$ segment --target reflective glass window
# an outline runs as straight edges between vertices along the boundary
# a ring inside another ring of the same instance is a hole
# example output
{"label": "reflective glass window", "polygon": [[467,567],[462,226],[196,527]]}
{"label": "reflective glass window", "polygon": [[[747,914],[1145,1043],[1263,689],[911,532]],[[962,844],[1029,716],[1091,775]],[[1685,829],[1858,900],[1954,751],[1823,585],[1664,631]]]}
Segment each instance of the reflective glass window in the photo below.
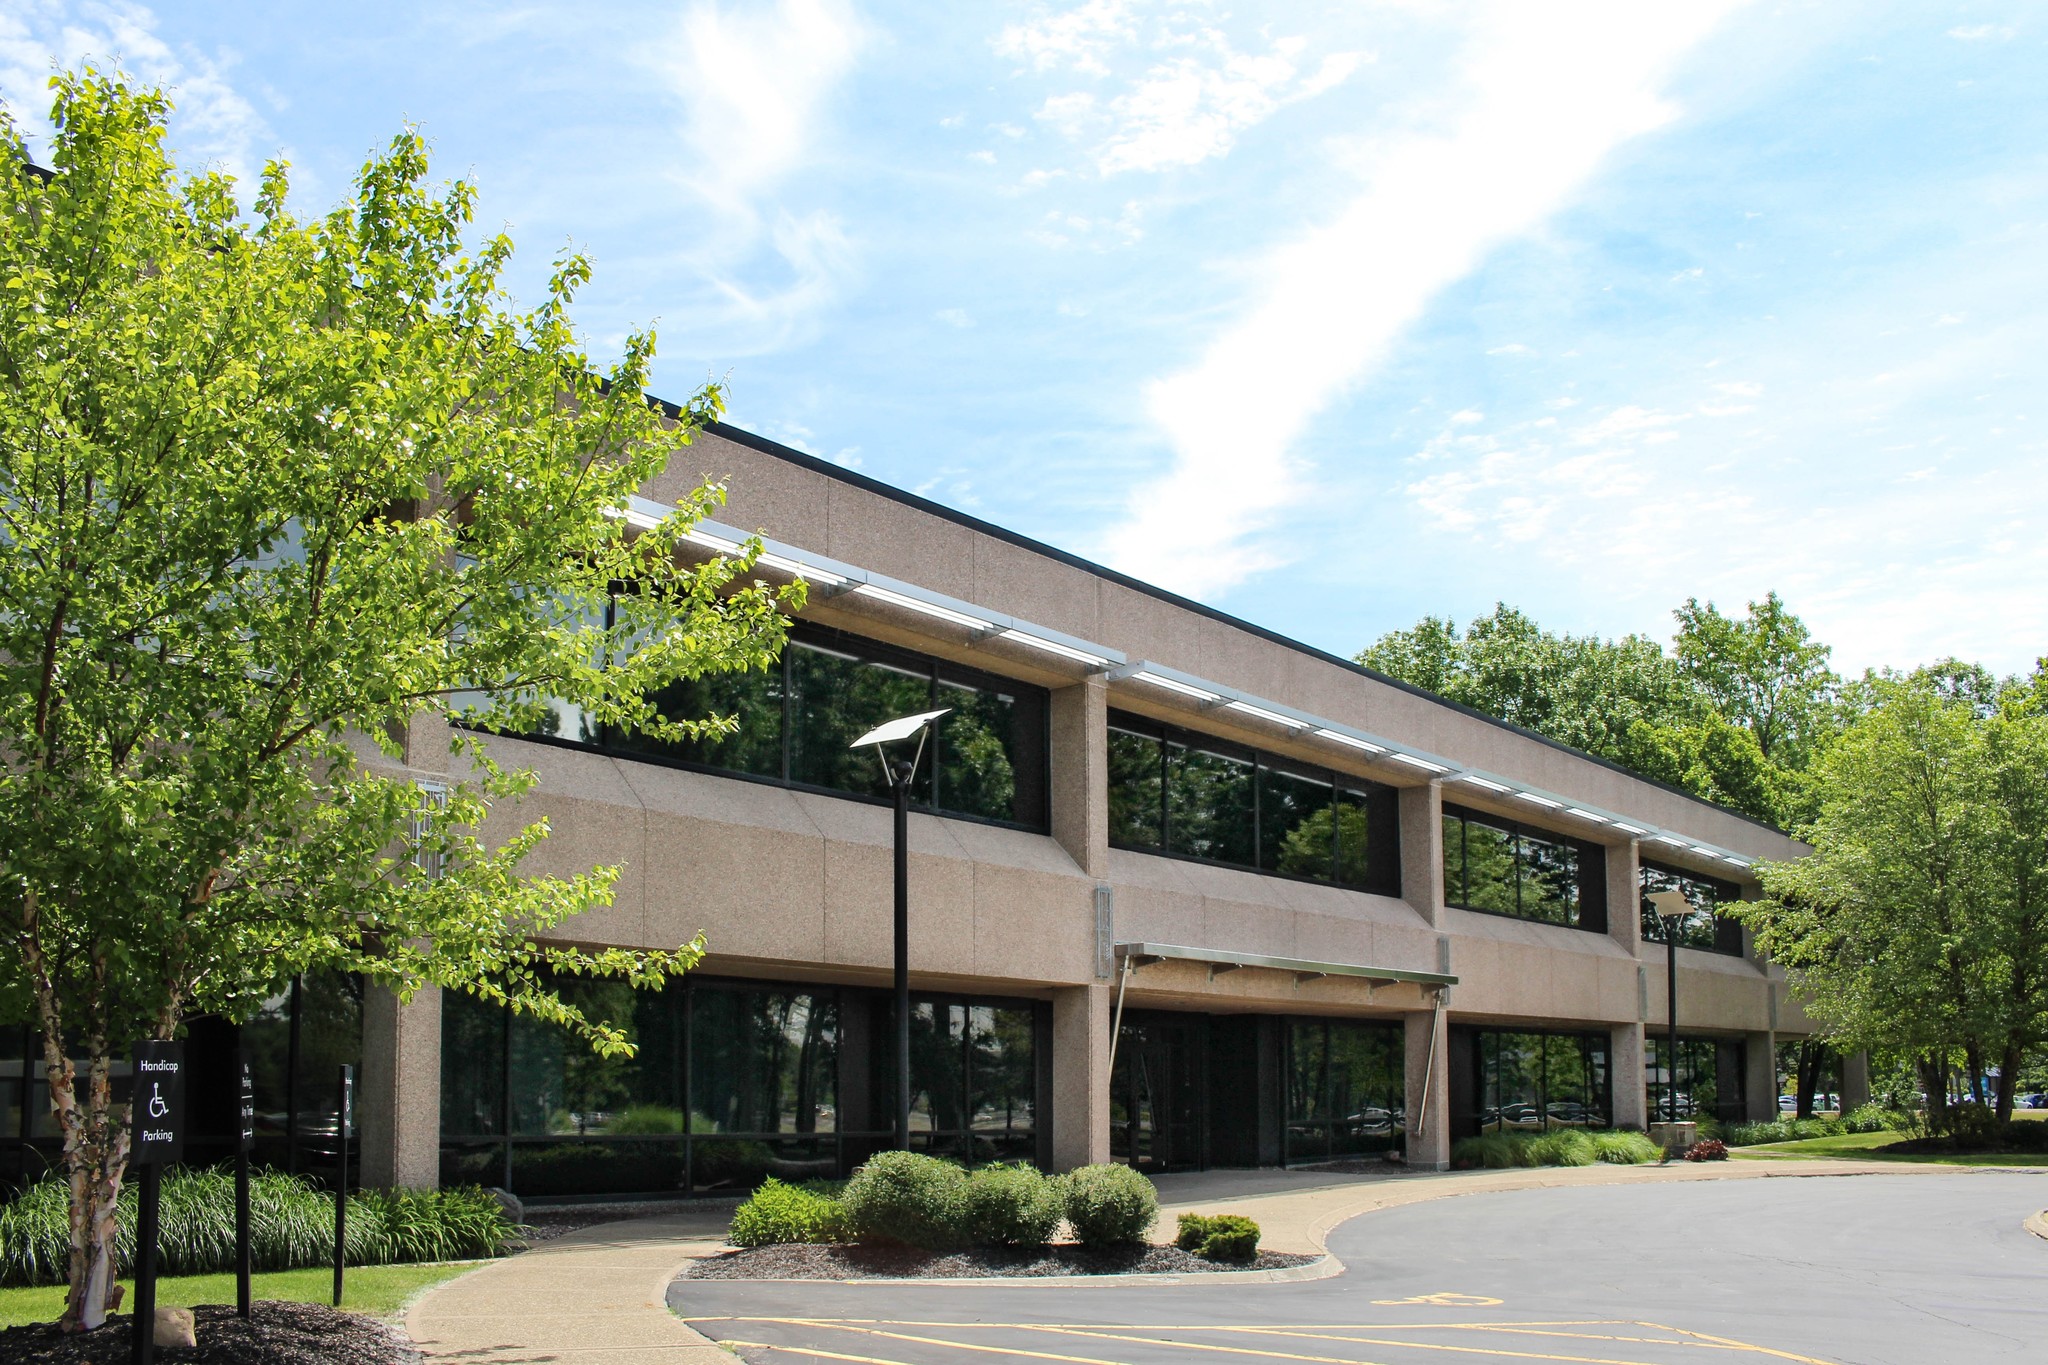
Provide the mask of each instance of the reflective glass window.
{"label": "reflective glass window", "polygon": [[1397,893],[1401,881],[1396,790],[1119,712],[1110,713],[1108,793],[1110,840],[1116,846],[1218,862],[1388,894]]}
{"label": "reflective glass window", "polygon": [[444,1137],[464,1137],[502,1134],[504,1130],[504,1081],[507,1010],[464,993],[444,990],[441,1001],[441,1124]]}
{"label": "reflective glass window", "polygon": [[1609,1036],[1603,1033],[1490,1030],[1478,1030],[1473,1053],[1478,1074],[1479,1127],[1482,1132],[1508,1131],[1533,1132],[1565,1127],[1600,1128],[1609,1124]]}
{"label": "reflective glass window", "polygon": [[1112,726],[1109,732],[1108,760],[1109,778],[1109,836],[1112,843],[1140,847],[1161,847],[1164,843],[1163,807],[1164,751],[1162,738]]}
{"label": "reflective glass window", "polygon": [[[932,709],[929,666],[877,650],[864,657],[825,644],[792,639],[786,647],[790,674],[790,779],[797,783],[882,798],[890,795],[886,779],[874,749],[851,750],[848,744],[872,726],[895,717]],[[934,763],[920,762],[914,800],[929,806]]]}
{"label": "reflective glass window", "polygon": [[658,710],[666,720],[692,721],[720,715],[732,719],[737,727],[731,734],[694,740],[666,741],[636,733],[617,736],[617,747],[630,753],[654,755],[761,777],[776,778],[783,772],[783,713],[784,667],[777,661],[767,669],[714,675],[675,682],[653,697]]}
{"label": "reflective glass window", "polygon": [[1405,1036],[1402,1026],[1374,1021],[1298,1018],[1287,1021],[1285,1162],[1298,1164],[1401,1148],[1405,1141],[1404,1054]]}
{"label": "reflective glass window", "polygon": [[1464,824],[1465,907],[1511,915],[1520,913],[1515,835],[1509,830],[1467,819]]}
{"label": "reflective glass window", "polygon": [[1443,813],[1443,853],[1447,905],[1605,932],[1604,852],[1600,846],[1448,805]]}
{"label": "reflective glass window", "polygon": [[834,1131],[838,1034],[835,998],[804,991],[746,987],[719,987],[692,991],[690,1005],[690,1130],[694,1133],[733,1134],[815,1133]]}
{"label": "reflective glass window", "polygon": [[1168,851],[1202,859],[1255,867],[1254,764],[1249,754],[1222,747],[1169,742],[1167,769],[1168,794],[1167,813]]}
{"label": "reflective glass window", "polygon": [[1675,890],[1684,895],[1692,908],[1691,913],[1678,921],[1678,945],[1684,947],[1741,955],[1742,943],[1739,925],[1717,916],[1718,904],[1738,898],[1738,889],[1732,884],[1645,860],[1640,868],[1642,936],[1646,942],[1665,944],[1669,930],[1649,899],[1652,893]]}
{"label": "reflective glass window", "polygon": [[1525,917],[1557,924],[1572,925],[1578,922],[1579,868],[1577,847],[1560,839],[1544,838],[1525,830],[1519,835],[1519,865],[1520,913]]}

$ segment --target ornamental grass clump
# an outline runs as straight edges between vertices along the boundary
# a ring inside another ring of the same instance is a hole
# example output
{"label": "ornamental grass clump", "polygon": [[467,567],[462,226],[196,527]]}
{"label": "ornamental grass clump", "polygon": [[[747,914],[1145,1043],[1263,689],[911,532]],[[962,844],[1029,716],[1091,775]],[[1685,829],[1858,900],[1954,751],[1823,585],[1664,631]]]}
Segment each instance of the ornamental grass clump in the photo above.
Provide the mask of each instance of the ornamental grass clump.
{"label": "ornamental grass clump", "polygon": [[727,1240],[732,1246],[747,1247],[796,1243],[826,1243],[844,1240],[847,1234],[847,1217],[839,1200],[809,1188],[793,1186],[771,1177],[738,1206],[730,1223]]}
{"label": "ornamental grass clump", "polygon": [[1077,1241],[1086,1248],[1120,1246],[1141,1242],[1157,1220],[1157,1195],[1149,1179],[1126,1165],[1108,1163],[1077,1168],[1059,1179],[1067,1219]]}
{"label": "ornamental grass clump", "polygon": [[1019,1163],[989,1165],[968,1175],[962,1194],[961,1232],[975,1245],[1029,1247],[1041,1246],[1052,1239],[1065,1213],[1060,1187],[1033,1166]]}
{"label": "ornamental grass clump", "polygon": [[894,1241],[927,1250],[950,1250],[965,1241],[962,1225],[967,1174],[958,1166],[931,1156],[904,1151],[888,1151],[875,1154],[849,1179],[841,1199],[849,1231],[863,1241]]}
{"label": "ornamental grass clump", "polygon": [[1662,1150],[1644,1134],[1629,1130],[1560,1129],[1542,1133],[1498,1132],[1461,1139],[1452,1148],[1452,1165],[1459,1169],[1502,1169],[1547,1166],[1588,1166],[1600,1161],[1611,1164],[1643,1164],[1658,1161]]}
{"label": "ornamental grass clump", "polygon": [[[437,1190],[365,1190],[350,1195],[345,1250],[348,1264],[364,1265],[489,1258],[511,1251],[519,1233],[492,1196],[471,1187]],[[161,1187],[158,1267],[163,1275],[225,1273],[234,1267],[234,1179],[225,1171],[176,1169],[166,1174]],[[260,1172],[251,1177],[252,1269],[263,1272],[332,1264],[333,1195],[298,1176]],[[41,1180],[0,1208],[0,1286],[63,1284],[68,1266],[68,1193],[60,1179]],[[116,1255],[122,1274],[132,1266],[137,1193],[133,1186],[124,1189],[117,1205]]]}
{"label": "ornamental grass clump", "polygon": [[1255,1221],[1238,1215],[1214,1215],[1184,1214],[1179,1216],[1176,1246],[1206,1260],[1222,1262],[1249,1262],[1256,1258],[1260,1231]]}

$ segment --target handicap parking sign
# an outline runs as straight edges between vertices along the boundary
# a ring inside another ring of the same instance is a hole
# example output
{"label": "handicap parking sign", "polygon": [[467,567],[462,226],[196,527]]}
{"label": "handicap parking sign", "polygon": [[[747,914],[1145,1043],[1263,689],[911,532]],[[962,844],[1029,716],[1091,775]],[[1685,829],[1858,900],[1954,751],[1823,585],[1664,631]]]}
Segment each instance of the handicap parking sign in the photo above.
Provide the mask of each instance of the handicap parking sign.
{"label": "handicap parking sign", "polygon": [[177,1042],[148,1042],[135,1045],[133,1067],[131,1165],[174,1163],[181,1154],[185,1122],[184,1045]]}

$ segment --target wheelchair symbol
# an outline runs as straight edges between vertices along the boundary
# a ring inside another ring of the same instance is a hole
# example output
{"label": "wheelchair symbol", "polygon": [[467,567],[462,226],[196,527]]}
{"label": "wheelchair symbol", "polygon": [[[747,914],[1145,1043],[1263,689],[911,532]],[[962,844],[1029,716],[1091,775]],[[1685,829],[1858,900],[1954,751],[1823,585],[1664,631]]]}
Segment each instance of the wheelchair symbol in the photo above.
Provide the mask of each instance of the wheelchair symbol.
{"label": "wheelchair symbol", "polygon": [[148,1107],[148,1113],[153,1118],[160,1118],[166,1115],[169,1110],[168,1103],[161,1097],[159,1085],[153,1083],[151,1096]]}

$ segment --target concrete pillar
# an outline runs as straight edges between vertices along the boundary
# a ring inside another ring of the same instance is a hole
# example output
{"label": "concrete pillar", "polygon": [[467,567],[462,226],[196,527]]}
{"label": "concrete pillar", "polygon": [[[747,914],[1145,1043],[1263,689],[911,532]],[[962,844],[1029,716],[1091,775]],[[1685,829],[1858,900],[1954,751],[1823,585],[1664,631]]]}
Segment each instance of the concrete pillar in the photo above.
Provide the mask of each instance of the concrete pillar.
{"label": "concrete pillar", "polygon": [[1644,948],[1641,932],[1639,840],[1630,839],[1628,843],[1606,847],[1606,881],[1609,936],[1632,957],[1640,956]]}
{"label": "concrete pillar", "polygon": [[365,1186],[431,1188],[439,1185],[441,996],[437,988],[424,988],[403,1006],[392,992],[372,985],[365,990],[362,1064],[357,1107],[363,1179]]}
{"label": "concrete pillar", "polygon": [[1087,875],[1100,879],[1106,876],[1108,844],[1107,690],[1100,677],[1093,677],[1051,693],[1050,784],[1052,835]]}
{"label": "concrete pillar", "polygon": [[1841,1112],[1845,1114],[1870,1102],[1869,1062],[1867,1052],[1845,1053],[1840,1060],[1840,1096]]}
{"label": "concrete pillar", "polygon": [[1443,916],[1444,892],[1442,837],[1442,780],[1433,780],[1424,785],[1401,788],[1398,794],[1398,815],[1400,836],[1402,896],[1432,928],[1439,925]]}
{"label": "concrete pillar", "polygon": [[1745,1034],[1745,1088],[1744,1105],[1747,1119],[1752,1122],[1767,1121],[1778,1117],[1776,1057],[1776,1038],[1774,1032],[1765,1032]]}
{"label": "concrete pillar", "polygon": [[1055,989],[1052,1010],[1053,1164],[1060,1171],[1110,1160],[1110,1044],[1114,990],[1109,984]]}
{"label": "concrete pillar", "polygon": [[1443,1170],[1449,1169],[1450,1133],[1449,1055],[1446,1011],[1431,1010],[1405,1012],[1405,1091],[1407,1122],[1407,1164],[1414,1169]]}
{"label": "concrete pillar", "polygon": [[1639,1023],[1613,1026],[1610,1031],[1610,1078],[1612,1113],[1609,1118],[1611,1126],[1618,1128],[1646,1129],[1648,1121],[1646,1093],[1644,1027]]}

